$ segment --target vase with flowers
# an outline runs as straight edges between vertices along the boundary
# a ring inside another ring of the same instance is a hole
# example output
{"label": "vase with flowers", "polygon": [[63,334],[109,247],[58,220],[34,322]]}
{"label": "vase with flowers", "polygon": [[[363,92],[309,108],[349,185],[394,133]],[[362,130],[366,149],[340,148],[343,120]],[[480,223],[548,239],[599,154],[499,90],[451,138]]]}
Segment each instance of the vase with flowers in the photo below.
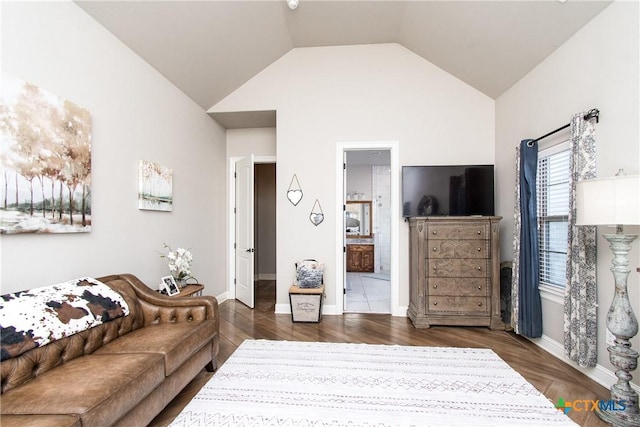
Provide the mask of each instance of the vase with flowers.
{"label": "vase with flowers", "polygon": [[171,247],[163,242],[164,248],[169,252],[161,253],[161,257],[168,259],[168,266],[171,274],[180,288],[184,287],[190,279],[197,281],[191,272],[191,266],[193,261],[193,257],[191,253],[188,249],[178,247],[176,251],[173,251]]}

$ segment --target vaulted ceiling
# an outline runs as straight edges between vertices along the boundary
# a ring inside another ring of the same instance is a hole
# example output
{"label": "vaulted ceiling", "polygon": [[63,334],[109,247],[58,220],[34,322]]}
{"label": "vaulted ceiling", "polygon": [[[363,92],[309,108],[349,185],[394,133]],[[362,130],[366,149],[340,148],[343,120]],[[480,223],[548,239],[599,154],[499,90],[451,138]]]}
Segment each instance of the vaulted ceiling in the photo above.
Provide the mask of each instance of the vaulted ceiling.
{"label": "vaulted ceiling", "polygon": [[230,1],[84,1],[76,0],[77,4],[202,107],[207,110],[293,48],[323,46],[387,43],[399,43],[492,98],[496,98],[520,79],[608,5],[611,1],[553,1],[545,0],[523,1],[437,1],[301,0],[297,9],[291,11],[284,0]]}

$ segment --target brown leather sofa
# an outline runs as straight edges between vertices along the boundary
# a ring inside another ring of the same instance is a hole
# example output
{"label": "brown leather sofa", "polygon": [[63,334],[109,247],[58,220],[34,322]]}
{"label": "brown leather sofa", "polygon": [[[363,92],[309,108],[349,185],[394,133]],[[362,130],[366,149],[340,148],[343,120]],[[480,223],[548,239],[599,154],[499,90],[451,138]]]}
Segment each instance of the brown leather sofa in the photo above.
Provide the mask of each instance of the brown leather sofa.
{"label": "brown leather sofa", "polygon": [[205,367],[212,372],[217,366],[216,361],[219,345],[219,324],[217,300],[211,296],[180,298],[163,296],[149,288],[132,274],[106,276],[98,279],[121,294],[129,306],[130,314],[31,350],[1,362],[0,424],[4,427],[17,426],[145,426]]}

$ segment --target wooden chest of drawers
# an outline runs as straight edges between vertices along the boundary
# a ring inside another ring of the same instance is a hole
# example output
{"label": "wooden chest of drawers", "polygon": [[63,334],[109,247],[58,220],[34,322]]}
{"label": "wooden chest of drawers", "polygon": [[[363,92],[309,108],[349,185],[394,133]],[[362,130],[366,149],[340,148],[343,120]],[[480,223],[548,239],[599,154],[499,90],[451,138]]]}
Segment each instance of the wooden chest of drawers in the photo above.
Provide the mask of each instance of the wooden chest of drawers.
{"label": "wooden chest of drawers", "polygon": [[410,219],[410,300],[408,315],[416,328],[426,328],[432,325],[450,325],[487,326],[493,329],[504,329],[500,314],[499,253],[499,217],[420,217]]}

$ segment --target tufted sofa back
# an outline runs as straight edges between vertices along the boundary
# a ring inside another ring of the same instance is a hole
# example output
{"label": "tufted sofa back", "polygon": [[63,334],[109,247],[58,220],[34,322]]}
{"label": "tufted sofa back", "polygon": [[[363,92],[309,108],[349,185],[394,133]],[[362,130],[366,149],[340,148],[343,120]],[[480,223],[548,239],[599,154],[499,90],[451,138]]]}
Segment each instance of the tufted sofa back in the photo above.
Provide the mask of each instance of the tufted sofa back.
{"label": "tufted sofa back", "polygon": [[91,354],[99,348],[120,336],[124,335],[145,325],[145,314],[138,296],[136,289],[140,288],[142,292],[149,292],[152,296],[153,292],[134,276],[128,275],[113,275],[98,279],[122,295],[129,306],[130,314],[50,343],[41,347],[34,348],[15,357],[0,362],[1,388],[2,394],[38,376],[59,365],[81,356]]}

